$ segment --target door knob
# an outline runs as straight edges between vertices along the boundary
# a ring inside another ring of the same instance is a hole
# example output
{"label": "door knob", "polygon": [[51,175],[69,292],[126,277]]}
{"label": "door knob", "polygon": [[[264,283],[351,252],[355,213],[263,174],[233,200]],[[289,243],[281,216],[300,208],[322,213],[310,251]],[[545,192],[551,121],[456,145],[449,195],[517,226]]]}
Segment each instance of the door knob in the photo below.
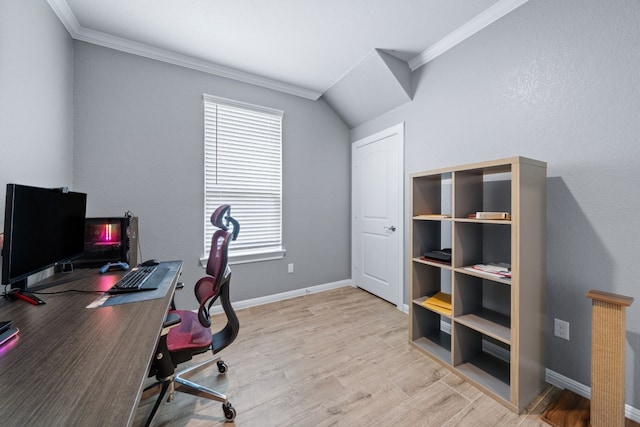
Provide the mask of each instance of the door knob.
{"label": "door knob", "polygon": [[387,227],[383,227],[386,229],[392,232],[395,232],[396,231],[396,227],[394,226],[391,226]]}

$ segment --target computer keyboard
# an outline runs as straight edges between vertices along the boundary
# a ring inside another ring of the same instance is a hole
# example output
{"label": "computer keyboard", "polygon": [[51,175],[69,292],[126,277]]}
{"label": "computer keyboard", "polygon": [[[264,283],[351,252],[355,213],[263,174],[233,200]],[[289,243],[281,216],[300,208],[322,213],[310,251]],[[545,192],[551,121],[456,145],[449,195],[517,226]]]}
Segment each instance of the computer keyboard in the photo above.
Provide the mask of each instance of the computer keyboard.
{"label": "computer keyboard", "polygon": [[144,285],[156,270],[158,266],[140,266],[134,268],[124,276],[114,285],[107,292],[112,294],[117,293],[131,292],[156,289],[158,285],[148,286]]}

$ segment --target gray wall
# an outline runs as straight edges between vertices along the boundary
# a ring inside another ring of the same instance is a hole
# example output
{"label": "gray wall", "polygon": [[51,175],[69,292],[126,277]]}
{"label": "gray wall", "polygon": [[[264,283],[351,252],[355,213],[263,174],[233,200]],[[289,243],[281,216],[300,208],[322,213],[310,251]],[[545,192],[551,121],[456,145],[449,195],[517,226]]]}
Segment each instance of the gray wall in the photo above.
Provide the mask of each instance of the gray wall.
{"label": "gray wall", "polygon": [[[74,98],[75,116],[74,186],[88,193],[88,214],[92,216],[123,215],[128,209],[139,217],[142,258],[181,259],[185,262],[183,279],[188,289],[180,293],[178,302],[184,307],[196,308],[191,289],[194,283],[204,272],[198,261],[203,255],[203,93],[224,97],[283,110],[283,239],[287,253],[284,259],[233,266],[232,299],[236,301],[275,294],[350,278],[350,152],[348,128],[323,101],[312,101],[152,60],[81,42],[75,42]],[[287,263],[294,263],[294,274],[287,274]]]}
{"label": "gray wall", "polygon": [[[46,186],[72,185],[73,189],[89,192],[89,215],[121,215],[128,209],[140,216],[143,257],[185,259],[185,282],[190,285],[202,272],[196,261],[202,254],[202,92],[284,109],[284,240],[288,251],[286,259],[234,267],[233,298],[239,300],[345,279],[350,276],[350,153],[348,130],[323,102],[314,102],[78,42],[73,50],[69,36],[44,0],[0,1],[0,201],[7,181]],[[352,130],[353,141],[402,121],[406,121],[405,176],[416,171],[521,154],[548,162],[547,368],[589,386],[591,304],[584,296],[592,287],[637,298],[627,315],[627,402],[640,409],[640,306],[637,216],[639,210],[640,154],[640,4],[637,0],[587,1],[531,0],[522,7],[418,70],[413,76],[414,102]],[[570,343],[552,336],[553,317],[572,322]],[[190,304],[190,291],[181,292],[179,303]],[[295,274],[286,274],[286,263],[295,262]],[[72,106],[72,86],[75,82],[75,117]]]}
{"label": "gray wall", "polygon": [[[406,121],[405,174],[453,165],[518,155],[539,159],[548,162],[547,299],[546,365],[549,369],[585,385],[590,386],[591,302],[584,297],[591,288],[632,296],[637,300],[627,314],[627,403],[640,409],[640,277],[638,215],[640,211],[640,34],[640,2],[636,0],[601,1],[597,0],[531,0],[523,6],[413,73],[414,101],[352,130],[353,141],[402,121]],[[553,336],[553,318],[570,321],[571,342]]]}
{"label": "gray wall", "polygon": [[72,181],[73,117],[72,94],[72,39],[46,2],[37,0],[0,1],[0,218],[4,218],[4,204],[6,183],[12,182],[31,185],[56,187],[61,186],[71,186]]}

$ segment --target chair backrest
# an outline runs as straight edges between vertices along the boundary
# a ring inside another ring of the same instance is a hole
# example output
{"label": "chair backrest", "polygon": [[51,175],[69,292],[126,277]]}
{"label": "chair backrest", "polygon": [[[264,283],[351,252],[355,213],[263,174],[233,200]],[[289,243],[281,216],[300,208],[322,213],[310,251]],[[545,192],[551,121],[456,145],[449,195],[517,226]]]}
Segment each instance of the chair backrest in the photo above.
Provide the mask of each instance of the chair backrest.
{"label": "chair backrest", "polygon": [[[195,296],[199,303],[198,316],[200,323],[206,327],[211,327],[210,308],[219,297],[227,319],[227,325],[219,331],[213,334],[212,346],[215,353],[227,346],[236,338],[239,330],[239,321],[231,305],[229,290],[231,272],[228,266],[228,247],[239,229],[237,221],[230,216],[230,205],[222,205],[211,215],[211,221],[214,226],[221,228],[215,231],[212,238],[211,247],[206,269],[207,276],[199,279],[194,288]],[[233,226],[233,232],[228,232],[228,226],[230,222]]]}
{"label": "chair backrest", "polygon": [[[216,230],[212,237],[211,246],[206,268],[206,273],[210,276],[218,278],[222,276],[227,268],[228,264],[228,247],[231,240],[231,233],[223,230]],[[200,299],[196,294],[196,298]]]}

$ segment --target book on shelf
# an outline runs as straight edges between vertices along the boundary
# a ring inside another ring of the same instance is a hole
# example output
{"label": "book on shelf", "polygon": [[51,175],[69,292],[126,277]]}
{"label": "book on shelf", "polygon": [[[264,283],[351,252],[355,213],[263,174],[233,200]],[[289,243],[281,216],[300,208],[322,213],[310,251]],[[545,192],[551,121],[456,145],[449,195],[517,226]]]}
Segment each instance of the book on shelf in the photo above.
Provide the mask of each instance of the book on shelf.
{"label": "book on shelf", "polygon": [[452,312],[451,295],[447,293],[442,292],[438,292],[424,301],[423,300],[422,305],[427,308],[433,311],[443,314],[451,316]]}
{"label": "book on shelf", "polygon": [[416,215],[416,218],[435,219],[447,218],[451,218],[451,215],[449,214],[418,214],[420,215]]}
{"label": "book on shelf", "polygon": [[469,214],[469,218],[481,219],[492,220],[510,220],[511,216],[509,212],[495,212],[483,211],[479,211],[474,214]]}
{"label": "book on shelf", "polygon": [[422,256],[418,258],[422,261],[424,261],[441,264],[448,266],[452,265],[451,264],[451,261],[448,261],[436,259],[424,256]]}
{"label": "book on shelf", "polygon": [[466,270],[471,271],[478,273],[486,274],[493,277],[505,279],[511,279],[511,271],[510,264],[506,263],[495,263],[493,264],[476,264],[472,266],[465,267]]}
{"label": "book on shelf", "polygon": [[441,262],[449,264],[451,263],[451,248],[444,248],[444,249],[429,251],[424,253],[422,259],[428,261],[432,261]]}

